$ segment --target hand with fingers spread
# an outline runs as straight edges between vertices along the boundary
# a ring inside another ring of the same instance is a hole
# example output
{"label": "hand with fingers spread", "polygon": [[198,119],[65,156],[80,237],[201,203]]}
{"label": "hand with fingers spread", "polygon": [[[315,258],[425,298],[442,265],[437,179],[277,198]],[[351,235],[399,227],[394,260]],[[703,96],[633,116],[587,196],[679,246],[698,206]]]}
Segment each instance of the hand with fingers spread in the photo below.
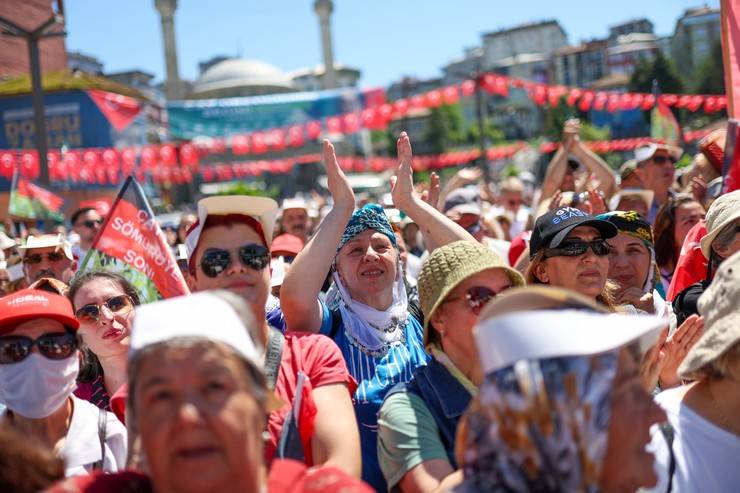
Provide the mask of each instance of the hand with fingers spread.
{"label": "hand with fingers spread", "polygon": [[643,357],[640,367],[640,376],[643,386],[646,391],[651,392],[658,385],[659,377],[665,365],[666,355],[662,350],[668,334],[668,326],[660,334],[656,343]]}
{"label": "hand with fingers spread", "polygon": [[346,176],[338,164],[333,144],[328,140],[323,140],[323,158],[326,169],[328,181],[328,187],[334,201],[333,208],[349,208],[350,212],[355,209],[355,197],[352,189]]}
{"label": "hand with fingers spread", "polygon": [[397,141],[397,147],[399,163],[395,176],[391,177],[391,193],[395,207],[403,211],[415,201],[414,191],[412,161],[412,152],[410,140],[406,132],[402,132]]}
{"label": "hand with fingers spread", "polygon": [[470,167],[466,168],[462,168],[456,173],[455,178],[460,182],[462,186],[478,182],[482,176],[482,170],[477,167]]}
{"label": "hand with fingers spread", "polygon": [[703,318],[697,315],[692,315],[686,319],[666,341],[663,345],[662,351],[664,354],[664,364],[660,374],[660,387],[664,389],[680,385],[681,381],[677,374],[677,370],[683,360],[689,351],[699,339],[703,333],[704,326],[704,322]]}

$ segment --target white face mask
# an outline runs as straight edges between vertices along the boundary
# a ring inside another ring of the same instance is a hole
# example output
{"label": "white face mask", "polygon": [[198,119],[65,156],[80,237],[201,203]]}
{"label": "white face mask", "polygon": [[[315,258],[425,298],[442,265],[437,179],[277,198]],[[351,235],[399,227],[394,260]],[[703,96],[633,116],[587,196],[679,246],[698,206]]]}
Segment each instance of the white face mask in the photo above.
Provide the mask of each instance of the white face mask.
{"label": "white face mask", "polygon": [[61,360],[55,360],[49,359],[37,353],[32,353],[19,363],[11,364],[0,364],[0,402],[4,403],[9,410],[26,418],[37,419],[48,417],[61,407],[74,390],[76,378],[79,370],[79,363],[77,351],[71,357]]}

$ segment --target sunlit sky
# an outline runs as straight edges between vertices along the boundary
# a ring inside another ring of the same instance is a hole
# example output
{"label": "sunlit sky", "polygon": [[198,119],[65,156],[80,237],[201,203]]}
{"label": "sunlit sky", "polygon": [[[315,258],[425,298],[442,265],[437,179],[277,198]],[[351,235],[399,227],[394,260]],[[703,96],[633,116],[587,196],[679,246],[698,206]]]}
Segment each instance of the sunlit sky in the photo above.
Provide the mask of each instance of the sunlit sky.
{"label": "sunlit sky", "polygon": [[[529,22],[555,18],[564,27],[570,43],[606,36],[609,26],[634,18],[645,17],[653,21],[657,35],[672,34],[677,20],[687,8],[702,5],[701,0],[520,0],[516,1],[486,0],[334,0],[332,23],[336,61],[362,70],[361,85],[366,87],[387,85],[405,75],[424,77],[438,76],[443,65],[462,54],[464,47],[479,45],[482,33]],[[321,63],[319,27],[312,0],[180,0],[175,20],[180,74],[183,79],[194,80],[198,77],[198,63],[216,55],[239,56],[266,61],[287,72]],[[139,69],[154,74],[157,82],[164,77],[164,59],[159,18],[152,0],[69,0],[65,3],[68,35],[66,39],[67,49],[99,57],[106,72]],[[713,7],[719,7],[719,0],[704,2]]]}

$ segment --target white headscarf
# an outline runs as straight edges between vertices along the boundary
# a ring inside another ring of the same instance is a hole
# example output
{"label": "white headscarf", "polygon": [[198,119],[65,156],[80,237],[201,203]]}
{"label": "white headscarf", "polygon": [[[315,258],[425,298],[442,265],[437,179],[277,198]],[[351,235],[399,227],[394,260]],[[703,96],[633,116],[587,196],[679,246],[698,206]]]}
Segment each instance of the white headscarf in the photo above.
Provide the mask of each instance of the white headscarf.
{"label": "white headscarf", "polygon": [[326,303],[331,308],[338,308],[348,338],[364,352],[375,357],[382,357],[392,345],[405,343],[405,328],[408,317],[408,301],[403,276],[403,269],[398,260],[396,272],[396,278],[394,282],[391,306],[387,310],[381,311],[352,299],[336,270],[333,274],[334,283],[327,294]]}

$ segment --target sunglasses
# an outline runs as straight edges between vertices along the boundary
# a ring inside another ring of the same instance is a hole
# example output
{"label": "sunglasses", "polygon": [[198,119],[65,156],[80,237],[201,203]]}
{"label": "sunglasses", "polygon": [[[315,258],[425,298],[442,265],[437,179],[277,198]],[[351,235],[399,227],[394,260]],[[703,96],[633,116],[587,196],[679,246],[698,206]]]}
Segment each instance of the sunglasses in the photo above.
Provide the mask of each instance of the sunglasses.
{"label": "sunglasses", "polygon": [[84,305],[74,313],[76,317],[81,323],[93,323],[98,321],[101,315],[102,306],[107,307],[112,314],[125,314],[132,310],[134,306],[133,300],[129,296],[124,294],[110,298],[101,305],[93,304]]}
{"label": "sunglasses", "polygon": [[66,256],[63,252],[55,251],[57,252],[52,252],[45,255],[40,253],[30,254],[26,255],[23,260],[25,264],[35,265],[41,263],[45,257],[49,262],[58,262],[66,258]]}
{"label": "sunglasses", "polygon": [[[215,278],[227,269],[232,264],[232,255],[228,250],[211,248],[205,251],[201,259],[200,264],[201,268],[207,277]],[[248,244],[239,248],[237,254],[238,258],[244,266],[257,271],[265,269],[270,263],[270,253],[268,249],[261,245],[255,244]]]}
{"label": "sunglasses", "polygon": [[[466,300],[468,306],[475,315],[478,316],[487,303],[497,295],[498,293],[489,288],[481,286],[475,286],[467,289],[464,293],[462,297],[449,298],[443,303],[453,302],[462,299]],[[510,285],[502,290],[508,289]]]}
{"label": "sunglasses", "polygon": [[611,248],[605,239],[599,239],[588,242],[581,240],[576,240],[564,241],[560,247],[545,249],[545,258],[561,256],[570,257],[579,256],[585,254],[590,246],[594,254],[601,257],[606,256],[609,254]]}
{"label": "sunglasses", "polygon": [[87,228],[94,228],[94,227],[102,225],[103,221],[102,219],[98,220],[87,220],[81,223]]}
{"label": "sunglasses", "polygon": [[39,353],[46,358],[53,360],[60,360],[68,358],[73,355],[78,346],[78,342],[75,334],[70,332],[63,333],[53,333],[45,334],[35,339],[25,336],[6,336],[0,337],[0,364],[12,364],[20,362],[29,356],[34,346],[38,348]]}
{"label": "sunglasses", "polygon": [[676,159],[672,157],[664,156],[653,156],[652,161],[656,164],[661,165],[665,164],[669,161],[672,165],[676,163]]}

